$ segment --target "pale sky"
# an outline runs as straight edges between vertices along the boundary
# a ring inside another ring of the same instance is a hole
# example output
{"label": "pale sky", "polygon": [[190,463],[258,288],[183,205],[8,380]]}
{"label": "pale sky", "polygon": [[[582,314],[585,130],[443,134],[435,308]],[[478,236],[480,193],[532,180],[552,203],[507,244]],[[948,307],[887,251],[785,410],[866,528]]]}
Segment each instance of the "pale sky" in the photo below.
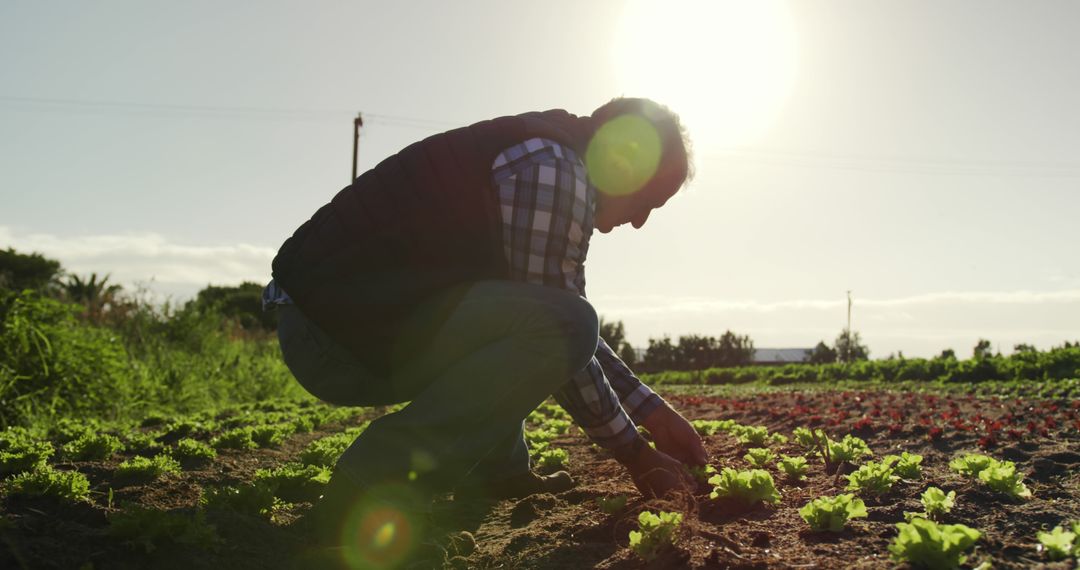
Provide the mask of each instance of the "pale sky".
{"label": "pale sky", "polygon": [[495,116],[553,108],[584,114],[616,95],[654,97],[681,113],[695,142],[697,176],[688,189],[651,216],[646,227],[593,235],[586,273],[589,298],[606,319],[622,319],[635,346],[659,335],[748,333],[759,347],[806,347],[835,338],[846,320],[846,290],[855,291],[854,325],[877,358],[896,352],[925,357],[950,347],[967,356],[980,336],[1007,353],[1020,341],[1044,348],[1080,338],[1080,113],[1080,3],[1072,1],[933,1],[669,2],[564,1],[526,2],[34,1],[0,1],[0,246],[44,253],[78,274],[107,273],[124,285],[147,281],[157,293],[184,300],[206,285],[268,280],[272,255],[293,230],[348,182],[354,113],[366,116],[360,144],[360,170],[429,134]]}

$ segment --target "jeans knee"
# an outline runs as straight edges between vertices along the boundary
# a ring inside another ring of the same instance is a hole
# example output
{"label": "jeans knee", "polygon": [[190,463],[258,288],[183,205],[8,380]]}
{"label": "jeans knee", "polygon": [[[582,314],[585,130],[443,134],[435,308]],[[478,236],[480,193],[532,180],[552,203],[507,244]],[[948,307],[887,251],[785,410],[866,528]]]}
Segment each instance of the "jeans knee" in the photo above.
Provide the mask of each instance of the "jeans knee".
{"label": "jeans knee", "polygon": [[576,295],[568,295],[565,304],[566,318],[567,322],[566,333],[569,360],[571,371],[575,372],[585,367],[595,354],[599,337],[599,329],[598,316],[592,305],[585,299]]}

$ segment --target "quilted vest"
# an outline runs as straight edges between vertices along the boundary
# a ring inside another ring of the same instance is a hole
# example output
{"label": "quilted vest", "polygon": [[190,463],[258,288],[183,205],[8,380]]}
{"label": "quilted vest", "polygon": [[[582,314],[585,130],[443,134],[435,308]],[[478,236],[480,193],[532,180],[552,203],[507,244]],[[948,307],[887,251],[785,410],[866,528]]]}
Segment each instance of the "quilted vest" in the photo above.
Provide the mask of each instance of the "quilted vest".
{"label": "quilted vest", "polygon": [[[410,145],[384,160],[335,195],[285,241],[272,263],[273,277],[307,317],[356,356],[374,372],[386,375],[416,350],[422,350],[473,281],[508,278],[502,243],[501,217],[491,171],[493,161],[504,149],[536,136],[568,145],[583,157],[592,129],[589,117],[575,117],[562,109],[496,118],[435,135]],[[438,292],[445,302],[429,307],[422,328],[405,338],[400,332],[402,319]]]}

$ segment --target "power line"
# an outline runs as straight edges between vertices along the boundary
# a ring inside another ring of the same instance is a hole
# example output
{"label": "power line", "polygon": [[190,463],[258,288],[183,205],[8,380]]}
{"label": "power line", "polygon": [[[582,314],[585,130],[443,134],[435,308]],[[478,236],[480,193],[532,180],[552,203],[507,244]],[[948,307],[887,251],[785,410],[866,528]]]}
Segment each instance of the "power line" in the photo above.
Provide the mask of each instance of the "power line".
{"label": "power line", "polygon": [[[163,117],[192,116],[222,119],[247,119],[337,123],[353,116],[356,110],[308,109],[241,106],[199,105],[96,100],[87,100],[0,95],[0,104],[20,107],[24,110],[40,112],[96,112],[162,116]],[[443,130],[465,125],[461,123],[425,118],[376,113],[365,113],[366,118],[372,119],[373,123],[429,130]]]}

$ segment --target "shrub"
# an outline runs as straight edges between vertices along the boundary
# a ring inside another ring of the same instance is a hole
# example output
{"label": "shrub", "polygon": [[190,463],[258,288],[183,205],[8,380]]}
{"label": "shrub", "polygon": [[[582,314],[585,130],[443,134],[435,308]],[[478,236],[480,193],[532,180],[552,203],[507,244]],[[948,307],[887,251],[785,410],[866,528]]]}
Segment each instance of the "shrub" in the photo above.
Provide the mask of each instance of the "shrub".
{"label": "shrub", "polygon": [[86,434],[64,445],[63,449],[66,456],[73,460],[80,461],[99,461],[107,459],[116,453],[123,450],[124,446],[116,436],[102,433],[103,434]]}
{"label": "shrub", "polygon": [[725,498],[730,498],[749,506],[759,502],[776,503],[780,502],[780,493],[776,490],[774,482],[771,476],[767,471],[759,469],[740,471],[730,468],[724,468],[721,473],[710,478],[708,483],[715,486],[710,495],[710,499]]}
{"label": "shrub", "polygon": [[922,518],[915,518],[909,523],[897,523],[898,535],[889,547],[892,558],[900,562],[907,562],[916,567],[931,568],[956,568],[966,561],[965,553],[981,536],[980,532],[961,524],[949,525],[941,525]]}
{"label": "shrub", "polygon": [[813,500],[800,509],[799,513],[814,531],[840,532],[850,518],[867,517],[868,513],[862,500],[857,498],[852,494],[844,494],[832,497],[821,497]]}
{"label": "shrub", "polygon": [[638,516],[639,530],[629,532],[629,547],[636,554],[647,561],[654,560],[662,550],[671,546],[674,540],[674,535],[681,523],[683,517],[681,513],[660,511],[658,515],[648,511],[643,511]]}
{"label": "shrub", "polygon": [[89,494],[89,481],[84,475],[76,471],[62,471],[56,470],[51,466],[46,465],[35,470],[22,473],[12,478],[8,483],[8,495],[31,498],[45,497],[63,501],[75,502],[88,500]]}

